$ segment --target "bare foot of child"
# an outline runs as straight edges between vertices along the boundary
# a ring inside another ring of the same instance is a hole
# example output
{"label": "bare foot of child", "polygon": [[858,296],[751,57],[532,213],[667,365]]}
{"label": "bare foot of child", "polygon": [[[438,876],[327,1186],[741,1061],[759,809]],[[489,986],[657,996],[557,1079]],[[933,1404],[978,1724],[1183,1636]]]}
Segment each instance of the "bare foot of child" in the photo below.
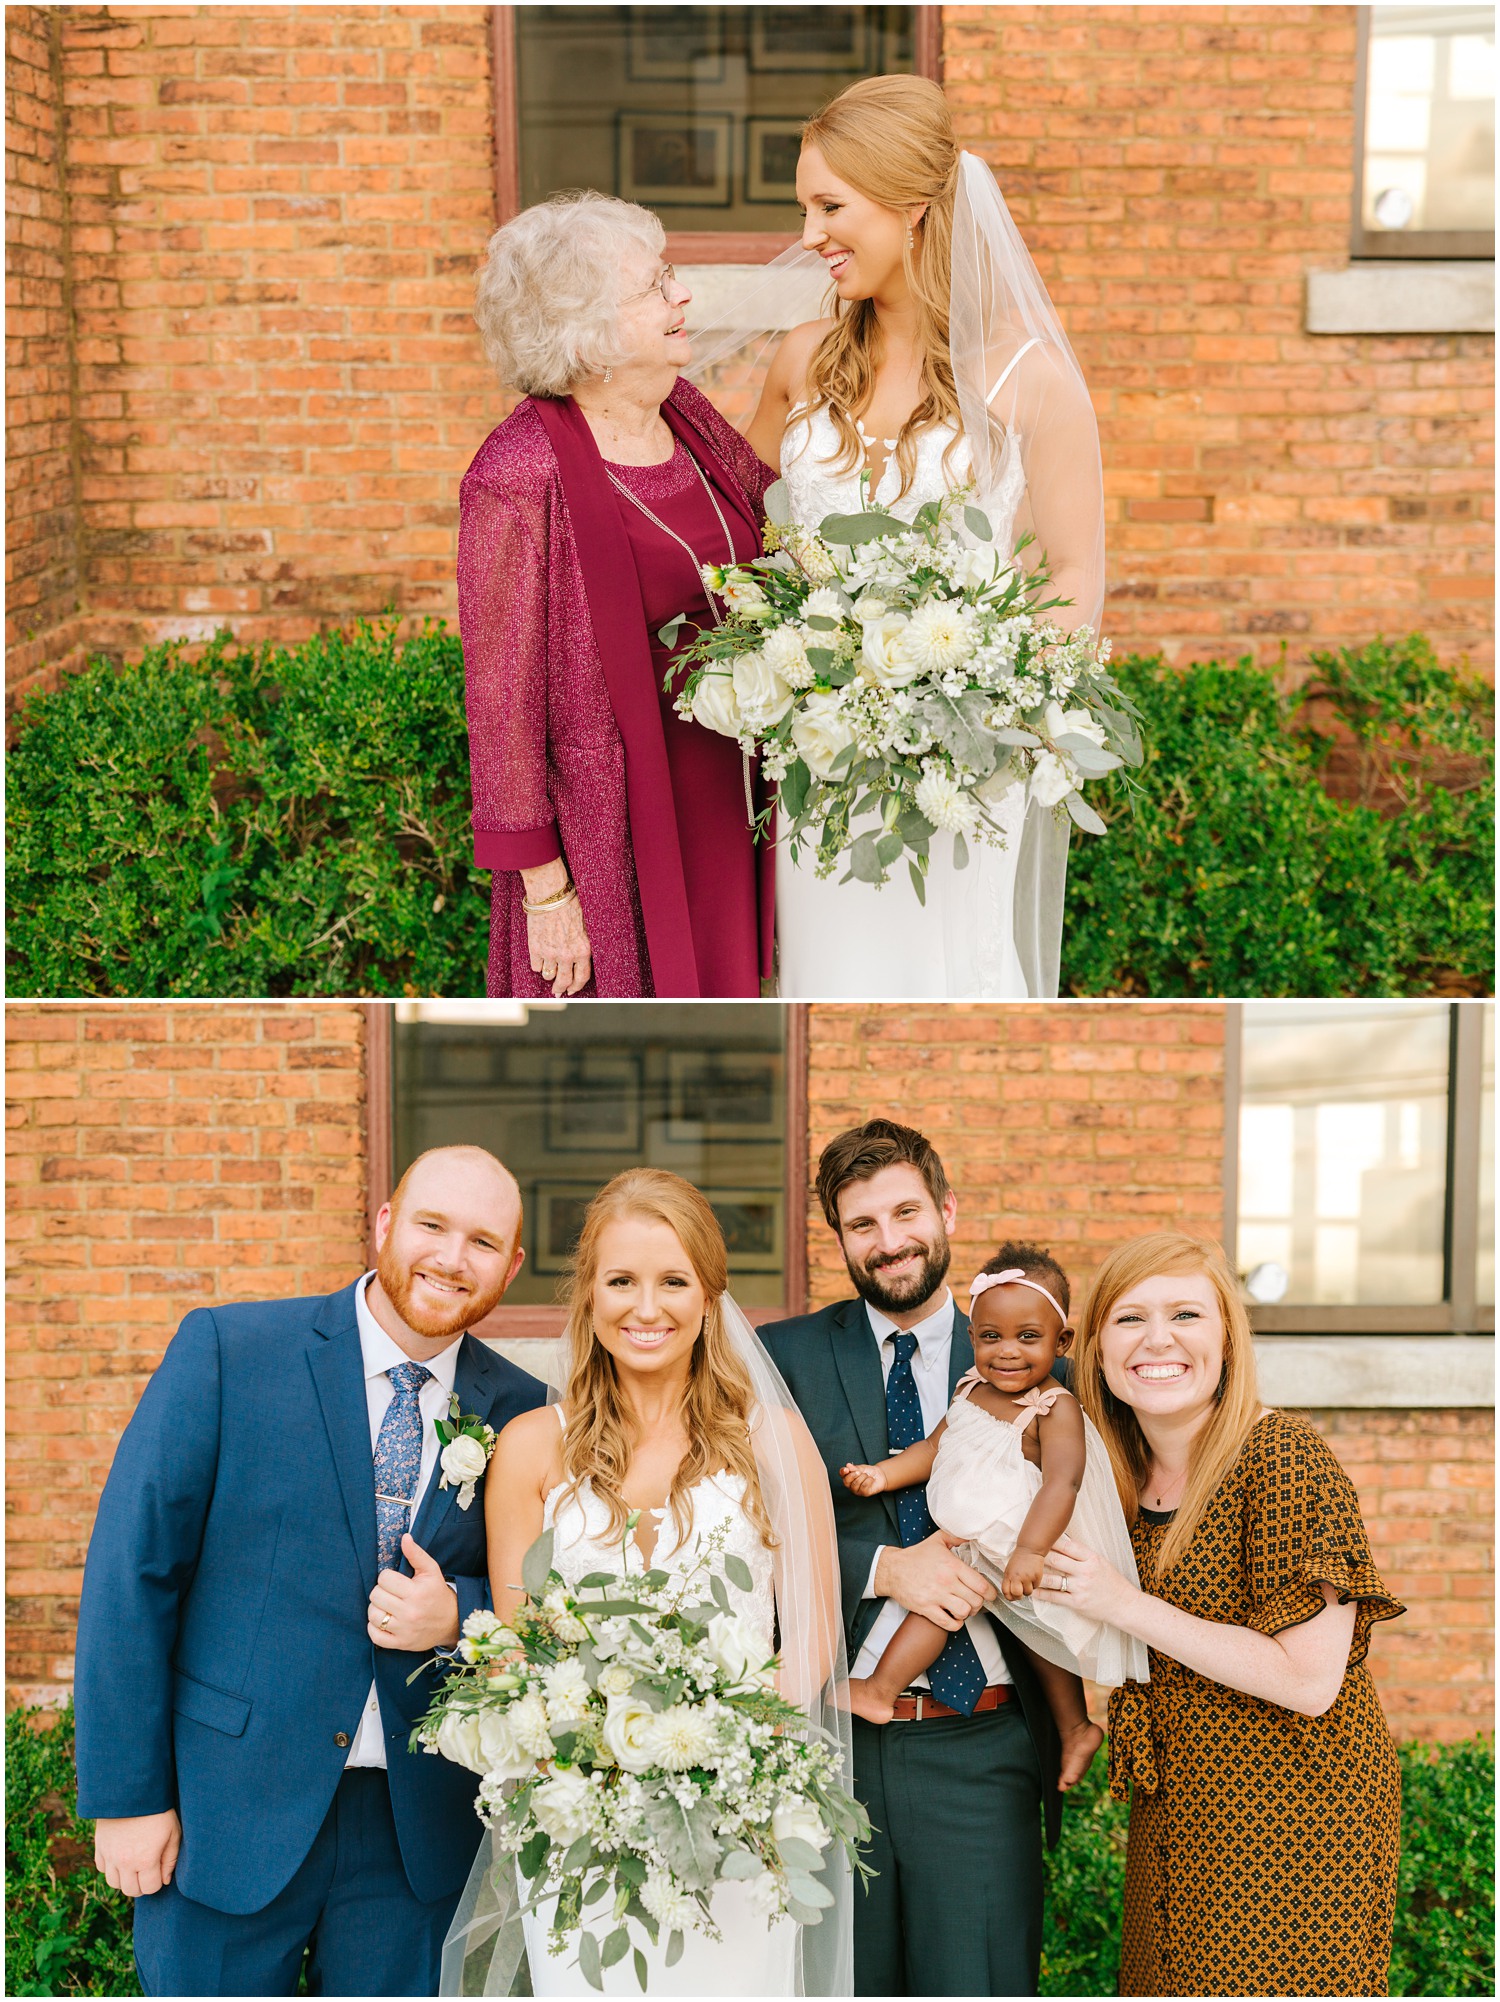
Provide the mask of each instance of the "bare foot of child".
{"label": "bare foot of child", "polygon": [[876,1724],[891,1723],[894,1713],[894,1700],[880,1694],[871,1680],[863,1678],[850,1678],[843,1686],[843,1707],[847,1707],[852,1713]]}
{"label": "bare foot of child", "polygon": [[1103,1742],[1104,1734],[1099,1726],[1090,1721],[1065,1730],[1061,1735],[1061,1759],[1058,1786],[1061,1791],[1068,1790],[1083,1778],[1096,1752]]}

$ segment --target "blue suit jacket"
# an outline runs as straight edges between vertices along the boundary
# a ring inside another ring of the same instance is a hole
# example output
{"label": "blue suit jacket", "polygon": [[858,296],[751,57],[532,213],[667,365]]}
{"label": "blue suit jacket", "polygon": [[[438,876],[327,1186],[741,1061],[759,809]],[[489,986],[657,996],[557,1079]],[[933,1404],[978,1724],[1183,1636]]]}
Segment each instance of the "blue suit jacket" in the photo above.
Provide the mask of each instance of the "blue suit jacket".
{"label": "blue suit jacket", "polygon": [[[407,1753],[407,1735],[442,1678],[440,1669],[406,1682],[423,1657],[371,1646],[365,1608],[377,1574],[373,1458],[353,1285],[332,1296],[194,1310],[181,1324],[120,1442],[88,1549],[79,1620],[76,1689],[79,1813],[88,1818],[137,1816],[178,1808],[184,1833],[175,1881],[187,1897],[229,1914],[257,1912],[284,1888],[309,1851],[333,1798],[374,1679],[385,1729],[391,1799],[404,1864],[415,1896],[429,1902],[459,1889],[482,1832],[472,1809],[478,1778],[441,1757]],[[433,1471],[411,1529],[458,1590],[460,1619],[487,1600],[483,1486],[466,1512]],[[500,1430],[512,1417],[545,1401],[545,1386],[466,1335],[454,1378],[461,1409]]]}
{"label": "blue suit jacket", "polygon": [[[852,1665],[883,1602],[862,1597],[877,1549],[901,1543],[894,1493],[860,1498],[844,1486],[838,1470],[846,1463],[874,1463],[889,1454],[885,1387],[879,1354],[863,1300],[853,1298],[809,1315],[761,1326],[758,1332],[799,1407],[827,1468],[837,1531],[848,1655]],[[1046,1837],[1055,1846],[1060,1830],[1061,1798],[1056,1789],[1060,1753],[1055,1725],[1026,1650],[1001,1621],[991,1622],[1039,1756]],[[968,1319],[956,1305],[949,1363],[949,1398],[973,1359]],[[1066,1365],[1060,1360],[1053,1373],[1065,1381]]]}

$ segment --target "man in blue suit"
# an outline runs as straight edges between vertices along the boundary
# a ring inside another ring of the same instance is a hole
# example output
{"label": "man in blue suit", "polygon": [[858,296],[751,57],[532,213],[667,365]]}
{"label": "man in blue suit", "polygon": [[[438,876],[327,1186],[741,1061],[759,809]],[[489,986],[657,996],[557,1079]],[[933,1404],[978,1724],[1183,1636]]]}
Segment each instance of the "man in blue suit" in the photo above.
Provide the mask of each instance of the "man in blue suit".
{"label": "man in blue suit", "polygon": [[435,1994],[441,1946],[482,1832],[473,1808],[478,1777],[440,1757],[410,1755],[406,1746],[444,1671],[412,1672],[458,1639],[463,1619],[488,1601],[481,1476],[476,1493],[442,1481],[434,1420],[458,1411],[499,1429],[545,1399],[545,1387],[465,1333],[498,1303],[522,1263],[520,1194],[512,1176],[483,1149],[458,1146],[421,1155],[376,1218],[376,1271],[329,1297],[194,1310],[180,1326],[119,1444],[89,1547],[80,1609],[76,1690],[79,1813],[97,1820],[96,1861],[110,1883],[133,1898],[137,1966],[147,1995],[293,1995],[306,1948],[311,1992],[338,1995]]}
{"label": "man in blue suit", "polygon": [[1042,1925],[1042,1832],[1057,1840],[1060,1816],[1057,1732],[1027,1652],[985,1609],[994,1586],[960,1559],[926,1513],[924,1488],[861,1498],[844,1487],[838,1472],[846,1463],[872,1463],[930,1433],[945,1414],[960,1376],[974,1363],[967,1322],[945,1284],[957,1204],[936,1151],[922,1134],[888,1119],[873,1119],[832,1139],[820,1157],[816,1188],[858,1297],[759,1331],[812,1433],[827,1467],[834,1505],[851,1673],[868,1676],[907,1610],[918,1611],[950,1632],[943,1653],[883,1727],[853,1719],[854,1791],[871,1815],[870,1879],[855,1918],[855,1992],[860,1995],[1028,1995],[1037,1992]]}

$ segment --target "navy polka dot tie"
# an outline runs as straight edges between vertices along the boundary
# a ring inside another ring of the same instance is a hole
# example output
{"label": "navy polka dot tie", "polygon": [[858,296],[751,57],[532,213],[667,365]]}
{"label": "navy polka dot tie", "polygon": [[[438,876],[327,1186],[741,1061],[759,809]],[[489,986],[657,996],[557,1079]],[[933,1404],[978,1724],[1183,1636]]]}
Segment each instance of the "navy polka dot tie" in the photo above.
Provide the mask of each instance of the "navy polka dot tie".
{"label": "navy polka dot tie", "polygon": [[401,1541],[409,1526],[422,1457],[422,1420],[419,1403],[420,1389],[433,1372],[410,1360],[386,1371],[396,1391],[384,1415],[374,1450],[374,1477],[378,1536],[377,1569],[394,1569],[401,1554]]}
{"label": "navy polka dot tie", "polygon": [[[911,1362],[918,1345],[915,1334],[900,1331],[893,1336],[894,1361],[886,1383],[888,1446],[893,1454],[919,1442],[926,1436]],[[939,1701],[968,1717],[986,1684],[986,1675],[967,1629],[952,1634],[927,1674],[932,1693]],[[934,1524],[927,1508],[925,1485],[896,1491],[897,1517],[903,1547],[915,1544],[933,1533]]]}

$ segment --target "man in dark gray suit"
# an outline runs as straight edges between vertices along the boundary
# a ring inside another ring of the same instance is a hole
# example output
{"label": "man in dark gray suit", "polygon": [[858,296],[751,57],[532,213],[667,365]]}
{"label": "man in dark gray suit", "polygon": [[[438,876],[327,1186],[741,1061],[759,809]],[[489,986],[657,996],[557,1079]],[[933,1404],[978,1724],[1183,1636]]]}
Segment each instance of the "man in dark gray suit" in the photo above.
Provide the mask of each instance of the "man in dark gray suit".
{"label": "man in dark gray suit", "polygon": [[868,1856],[877,1874],[855,1912],[855,1973],[857,1994],[1031,1995],[1037,1988],[1042,1920],[1042,1814],[1051,1843],[1059,1831],[1058,1742],[1050,1713],[1024,1648],[983,1608],[996,1592],[930,1524],[923,1488],[860,1498],[845,1488],[838,1472],[847,1463],[873,1463],[934,1430],[972,1358],[967,1321],[945,1284],[957,1204],[936,1151],[922,1135],[889,1119],[874,1119],[833,1139],[821,1154],[816,1188],[859,1297],[759,1330],[821,1450],[834,1498],[851,1674],[868,1675],[908,1609],[924,1614],[953,1635],[933,1668],[898,1702],[896,1720],[882,1727],[854,1718],[854,1787],[876,1830]]}

